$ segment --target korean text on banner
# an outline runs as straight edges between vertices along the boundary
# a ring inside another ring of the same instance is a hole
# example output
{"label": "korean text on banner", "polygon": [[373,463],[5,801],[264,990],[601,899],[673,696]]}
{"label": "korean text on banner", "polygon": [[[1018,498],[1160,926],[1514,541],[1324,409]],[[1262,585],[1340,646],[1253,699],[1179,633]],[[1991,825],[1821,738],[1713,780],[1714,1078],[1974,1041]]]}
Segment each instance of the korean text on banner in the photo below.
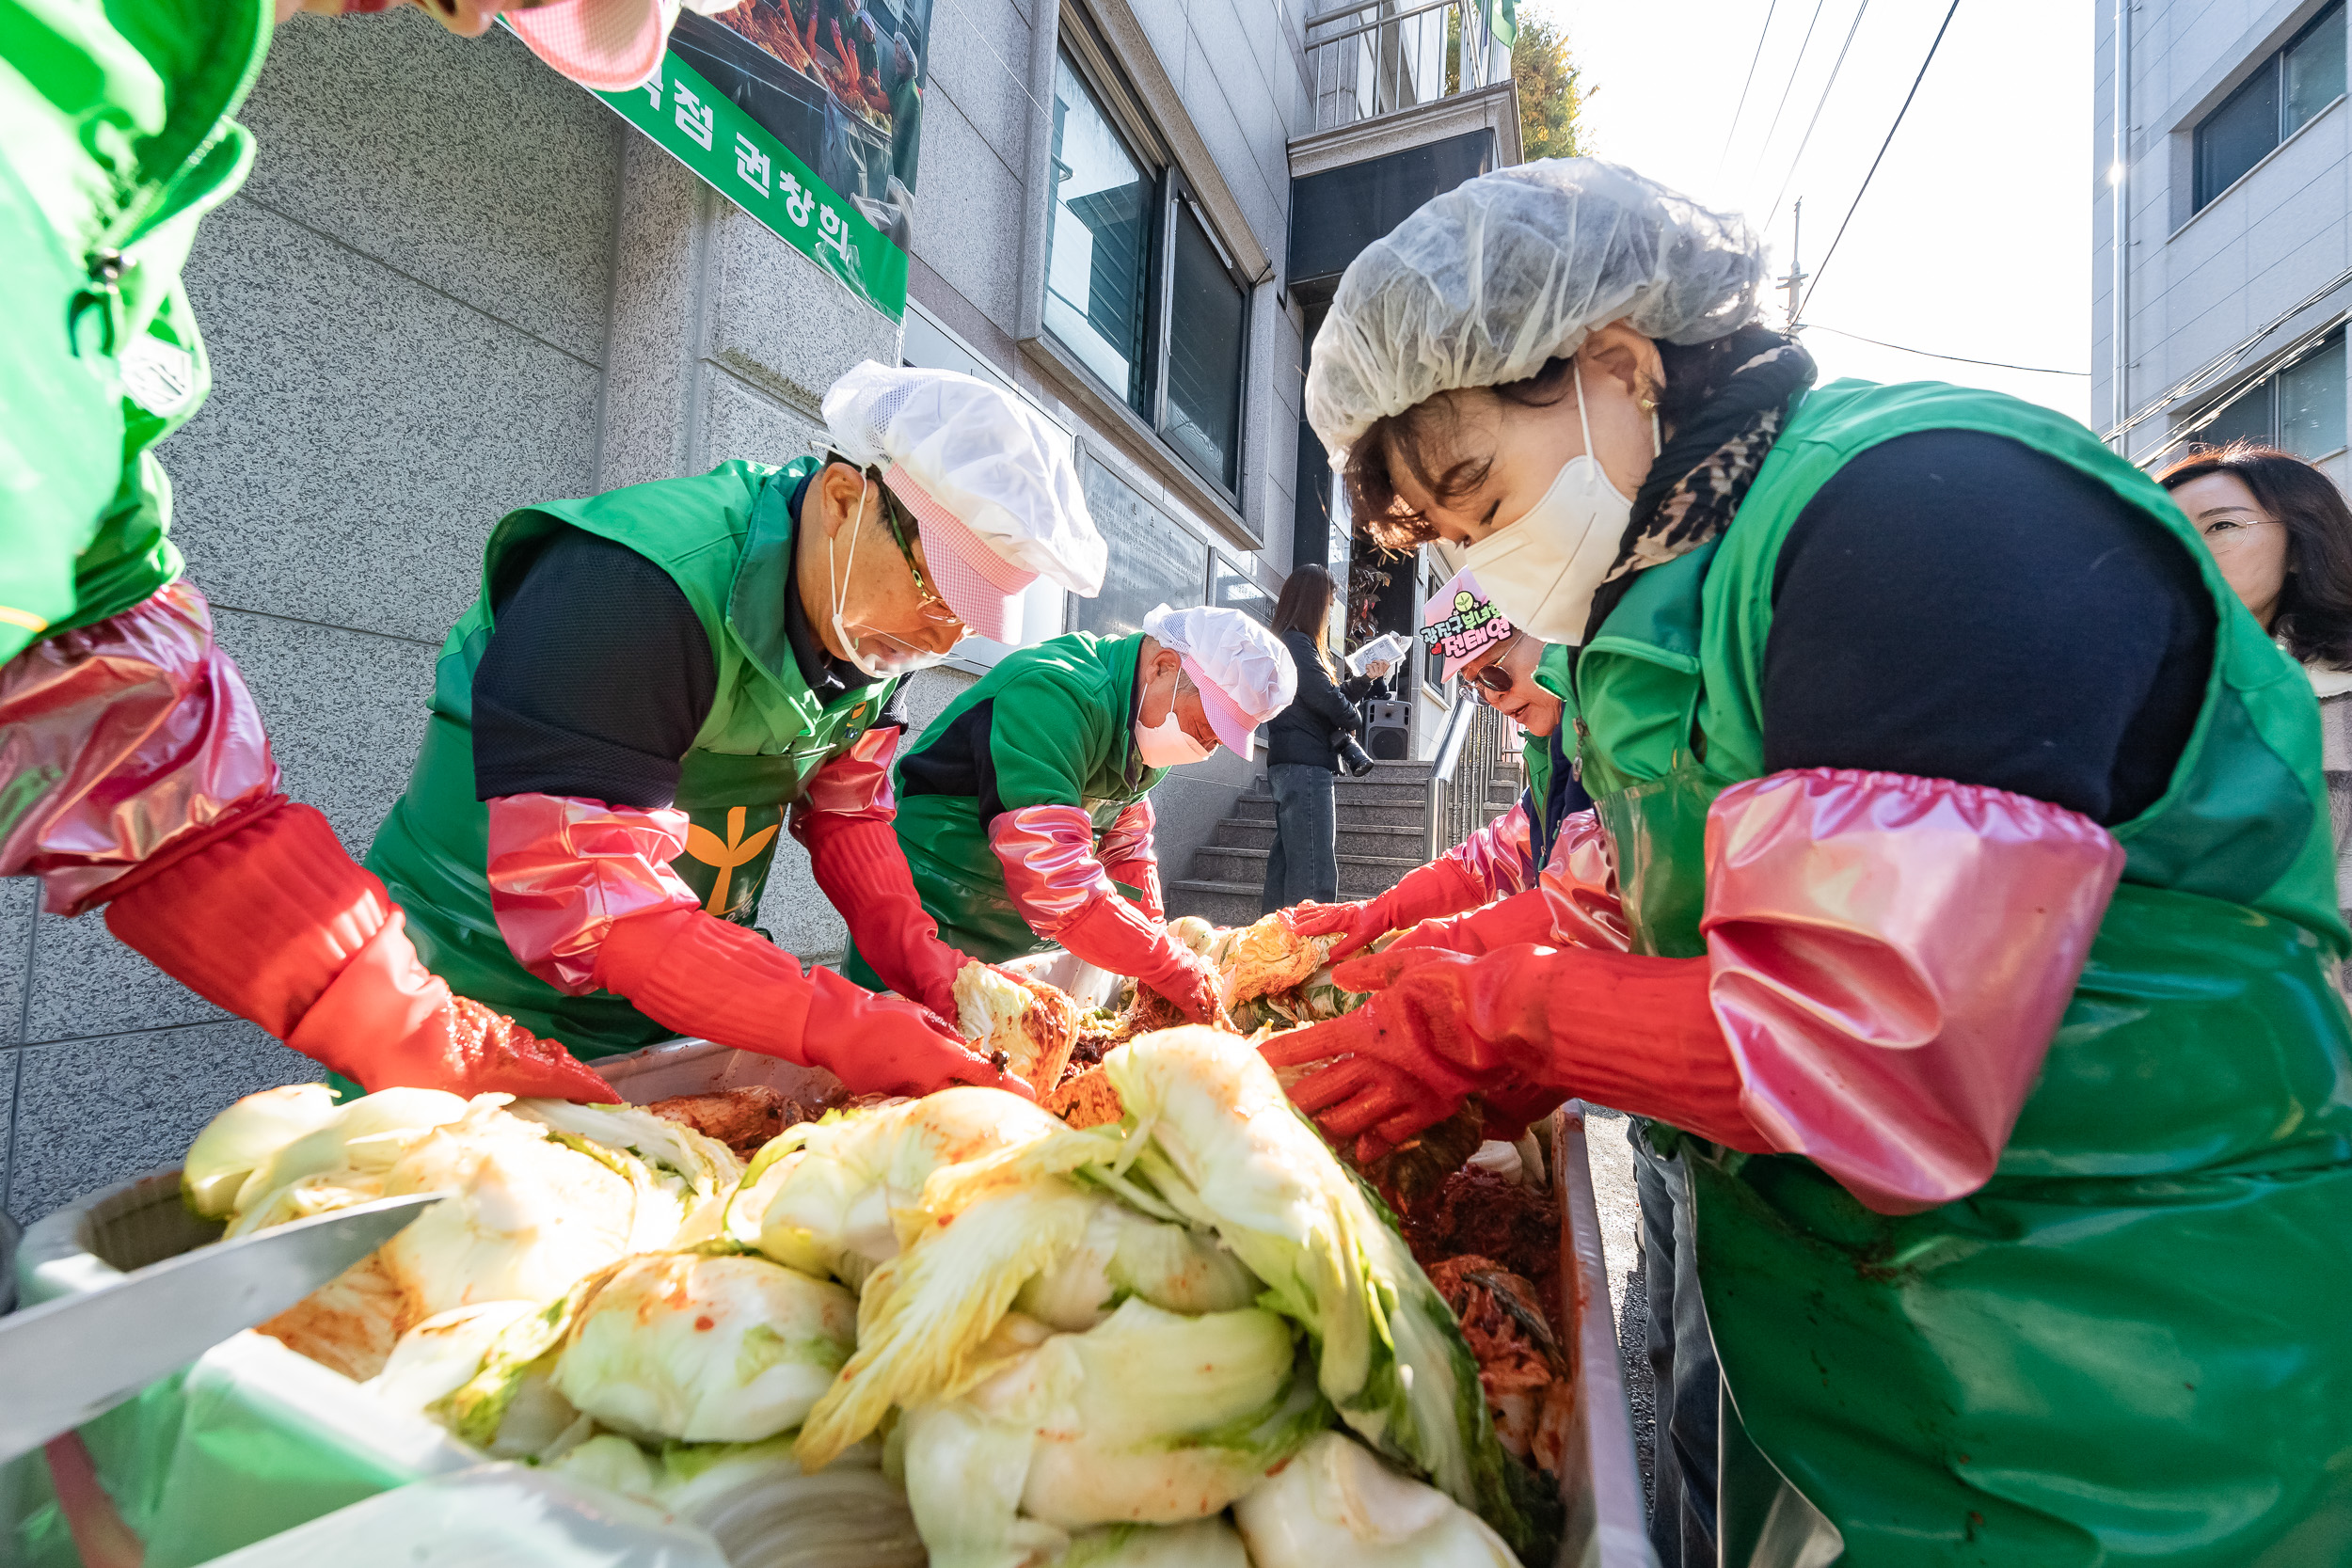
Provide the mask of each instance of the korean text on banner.
{"label": "korean text on banner", "polygon": [[896,321],[903,317],[908,275],[907,257],[853,205],[837,195],[794,152],[671,52],[644,86],[623,92],[596,94],[709,184],[842,281],[850,290]]}

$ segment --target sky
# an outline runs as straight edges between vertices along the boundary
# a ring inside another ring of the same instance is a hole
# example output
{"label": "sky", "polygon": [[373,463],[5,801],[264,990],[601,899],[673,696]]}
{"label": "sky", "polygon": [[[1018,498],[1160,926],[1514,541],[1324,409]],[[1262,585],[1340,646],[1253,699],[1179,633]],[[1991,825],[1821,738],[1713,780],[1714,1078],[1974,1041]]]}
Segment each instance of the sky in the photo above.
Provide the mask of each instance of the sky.
{"label": "sky", "polygon": [[[1914,102],[1824,272],[1821,263],[1946,15],[1946,0],[1520,0],[1520,14],[1543,13],[1563,25],[1588,92],[1582,118],[1590,153],[1625,164],[1708,205],[1741,212],[1766,231],[1775,277],[1786,275],[1792,238],[1819,285],[1804,301],[1804,339],[1827,381],[1844,374],[1880,381],[1935,379],[1997,388],[2087,419],[2090,379],[1959,363],[1870,345],[1832,330],[1937,354],[2077,372],[2090,369],[2092,203],[2098,194],[2093,135],[2092,15],[2089,0],[1962,0]],[[1768,320],[1782,321],[1786,293],[1773,293]],[[1791,209],[1803,198],[1801,234]]]}

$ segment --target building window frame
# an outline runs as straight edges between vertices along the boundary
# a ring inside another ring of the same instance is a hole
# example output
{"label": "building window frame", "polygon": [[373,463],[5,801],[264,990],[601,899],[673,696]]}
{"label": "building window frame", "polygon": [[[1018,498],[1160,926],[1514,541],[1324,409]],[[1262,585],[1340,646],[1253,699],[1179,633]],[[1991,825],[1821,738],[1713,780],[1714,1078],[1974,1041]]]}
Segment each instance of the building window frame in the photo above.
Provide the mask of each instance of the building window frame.
{"label": "building window frame", "polygon": [[[1254,452],[1248,436],[1254,399],[1250,373],[1254,348],[1256,288],[1233,262],[1234,250],[1156,132],[1141,117],[1136,99],[1099,40],[1065,8],[1057,56],[1091,96],[1093,104],[1151,182],[1144,279],[1145,315],[1139,397],[1109,385],[1072,344],[1042,320],[1042,304],[1053,281],[1050,257],[1039,278],[1041,331],[1067,365],[1089,381],[1098,395],[1131,413],[1165,453],[1239,515],[1243,505],[1243,483]],[[1210,242],[1223,277],[1240,299],[1240,331],[1234,395],[1234,425],[1226,472],[1220,472],[1171,436],[1170,360],[1180,214],[1188,214]],[[1057,218],[1058,198],[1048,192],[1047,235]]]}
{"label": "building window frame", "polygon": [[[2266,54],[2257,67],[2193,126],[2190,138],[2191,217],[2201,213],[2228,193],[2344,96],[2342,85],[2348,71],[2344,58],[2345,0],[2331,0],[2280,46]],[[2267,95],[2273,111],[2268,144],[2259,154],[2233,171],[2210,172],[2209,156],[2214,141],[2231,123],[2228,117],[2249,106],[2249,101]],[[2340,57],[2334,62],[2337,90],[2315,103],[2304,103],[2298,119],[2296,99],[2290,88],[2290,73],[2296,52],[2332,24]]]}
{"label": "building window frame", "polygon": [[[2340,316],[2265,362],[2258,373],[2236,382],[2225,394],[2209,401],[2178,426],[2159,456],[2169,460],[2193,448],[2223,445],[2235,438],[2260,439],[2263,444],[2278,447],[2312,464],[2324,462],[2347,450],[2347,430],[2337,429],[2332,446],[2311,453],[2295,452],[2286,445],[2280,403],[2284,377],[2312,356],[2335,348],[2340,365],[2352,349],[2346,345],[2347,318]],[[2241,410],[2253,399],[2264,399],[2263,427],[2254,431],[2244,428],[2243,419],[2228,420],[2233,411]]]}

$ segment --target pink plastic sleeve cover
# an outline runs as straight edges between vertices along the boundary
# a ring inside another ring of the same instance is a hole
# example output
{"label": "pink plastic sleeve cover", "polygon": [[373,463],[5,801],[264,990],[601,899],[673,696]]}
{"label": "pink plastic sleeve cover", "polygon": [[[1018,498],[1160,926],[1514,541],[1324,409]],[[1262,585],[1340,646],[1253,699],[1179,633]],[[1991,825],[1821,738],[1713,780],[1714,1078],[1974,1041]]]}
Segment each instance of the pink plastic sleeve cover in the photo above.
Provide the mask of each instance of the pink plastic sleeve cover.
{"label": "pink plastic sleeve cover", "polygon": [[1155,920],[1164,919],[1164,906],[1154,842],[1155,814],[1148,795],[1124,808],[1101,838],[1095,852],[1111,880],[1139,889],[1145,912]]}
{"label": "pink plastic sleeve cover", "polygon": [[1607,836],[1595,811],[1588,810],[1564,819],[1537,882],[1551,911],[1554,943],[1600,950],[1629,952],[1630,945]]}
{"label": "pink plastic sleeve cover", "polygon": [[1452,862],[1483,893],[1482,903],[1524,892],[1534,884],[1531,827],[1524,792],[1511,807],[1439,858]]}
{"label": "pink plastic sleeve cover", "polygon": [[214,642],[208,605],[199,590],[181,579],[119,615],[41,639],[0,669],[0,876],[40,875],[48,911],[74,914],[104,895],[105,888],[183,833],[209,827],[279,790],[279,778],[261,718],[234,662]]}
{"label": "pink plastic sleeve cover", "polygon": [[889,774],[903,731],[896,724],[864,731],[847,751],[821,766],[810,778],[791,815],[792,835],[806,843],[804,818],[811,814],[889,822],[895,818],[895,800]]}
{"label": "pink plastic sleeve cover", "polygon": [[1811,1158],[1875,1212],[1913,1212],[1966,1196],[1992,1176],[2076,981],[2126,857],[2111,835],[2086,817],[2046,802],[1994,789],[1896,774],[1809,768],[1740,784],[1719,796],[1708,818],[1706,916],[1711,1002],[1742,1081],[1742,1109],[1777,1148]]}
{"label": "pink plastic sleeve cover", "polygon": [[593,800],[525,794],[488,800],[487,872],[494,917],[509,948],[529,972],[569,995],[594,990],[597,952],[615,921],[671,907],[698,908],[700,901],[669,863],[686,849],[688,816],[678,809],[612,806]]}
{"label": "pink plastic sleeve cover", "polygon": [[1004,871],[1009,895],[1033,931],[1047,941],[1058,941],[1063,930],[1097,899],[1119,895],[1095,850],[1093,824],[1086,811],[1074,805],[1034,805],[1002,813],[990,824],[990,843]]}

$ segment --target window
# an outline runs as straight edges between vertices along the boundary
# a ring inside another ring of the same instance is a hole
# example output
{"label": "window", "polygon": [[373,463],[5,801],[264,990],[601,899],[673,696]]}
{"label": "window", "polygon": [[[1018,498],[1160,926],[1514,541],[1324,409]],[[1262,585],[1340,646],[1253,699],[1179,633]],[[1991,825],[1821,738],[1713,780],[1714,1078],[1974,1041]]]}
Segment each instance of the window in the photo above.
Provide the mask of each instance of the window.
{"label": "window", "polygon": [[1237,490],[1238,439],[1248,294],[1235,281],[1188,201],[1175,202],[1172,291],[1166,409],[1160,423],[1166,436],[1195,466],[1229,492]]}
{"label": "window", "polygon": [[2194,442],[2218,446],[2240,438],[2273,445],[2307,460],[2317,460],[2347,445],[2345,338],[2341,328],[2223,406],[2205,426],[2189,433]]}
{"label": "window", "polygon": [[2252,76],[2196,128],[2194,139],[2194,210],[2201,210],[2309,120],[2345,92],[2346,73],[2344,8],[2341,3],[2328,7],[2284,47],[2265,60]]}
{"label": "window", "polygon": [[1239,610],[1270,628],[1276,602],[1244,571],[1218,554],[1213,555],[1209,601],[1212,606]]}
{"label": "window", "polygon": [[1249,290],[1234,272],[1175,171],[1154,171],[1120,131],[1097,92],[1066,51],[1057,61],[1052,154],[1055,191],[1050,211],[1042,318],[1047,332],[1107,389],[1151,425],[1187,464],[1230,498],[1238,496]]}
{"label": "window", "polygon": [[1203,603],[1211,554],[1209,548],[1089,453],[1081,462],[1081,486],[1088,509],[1108,546],[1108,566],[1102,593],[1095,597],[1076,600],[1076,628],[1106,637],[1124,637],[1140,630],[1143,617],[1160,603],[1181,610]]}
{"label": "window", "polygon": [[1043,316],[1046,326],[1084,365],[1133,406],[1142,407],[1147,269],[1152,209],[1151,181],[1065,56],[1059,61],[1054,114],[1053,175],[1057,184],[1051,212]]}

